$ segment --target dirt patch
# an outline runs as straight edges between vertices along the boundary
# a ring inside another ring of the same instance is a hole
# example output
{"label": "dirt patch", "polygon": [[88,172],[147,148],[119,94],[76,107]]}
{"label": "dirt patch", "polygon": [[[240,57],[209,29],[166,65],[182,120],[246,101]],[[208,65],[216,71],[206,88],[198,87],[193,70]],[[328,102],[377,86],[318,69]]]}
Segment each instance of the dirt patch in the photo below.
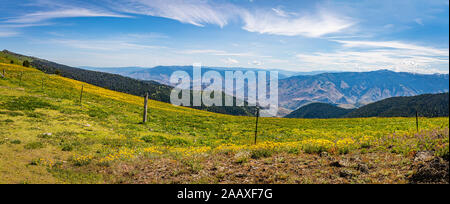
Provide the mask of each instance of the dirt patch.
{"label": "dirt patch", "polygon": [[409,181],[414,184],[433,183],[448,184],[449,182],[449,162],[442,159],[438,157],[435,157],[434,159],[416,164],[413,167],[415,173],[410,176]]}
{"label": "dirt patch", "polygon": [[[400,155],[385,153],[369,153],[367,154],[355,154],[332,156],[325,158],[311,154],[294,155],[290,154],[278,154],[267,158],[251,159],[245,162],[236,162],[233,155],[214,155],[198,158],[177,160],[169,158],[145,159],[138,161],[124,162],[102,169],[100,173],[109,175],[111,179],[108,183],[136,183],[140,184],[157,183],[172,183],[181,184],[204,183],[233,184],[272,184],[285,183],[296,184],[313,183],[318,184],[329,183],[334,184],[357,183],[408,183],[407,176],[413,159]],[[329,165],[337,161],[345,161],[345,165]]]}

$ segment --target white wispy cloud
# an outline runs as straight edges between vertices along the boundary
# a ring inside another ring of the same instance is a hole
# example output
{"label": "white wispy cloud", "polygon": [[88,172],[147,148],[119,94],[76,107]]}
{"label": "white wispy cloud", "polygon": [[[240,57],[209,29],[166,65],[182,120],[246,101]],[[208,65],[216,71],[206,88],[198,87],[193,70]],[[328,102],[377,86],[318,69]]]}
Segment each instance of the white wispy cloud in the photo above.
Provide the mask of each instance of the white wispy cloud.
{"label": "white wispy cloud", "polygon": [[233,8],[234,6],[230,4],[216,4],[212,5],[208,1],[200,0],[191,0],[187,1],[181,0],[126,0],[120,1],[112,2],[112,7],[122,12],[136,14],[154,16],[163,17],[198,26],[203,26],[206,24],[211,24],[223,27],[228,24],[228,22],[232,16]]}
{"label": "white wispy cloud", "polygon": [[[365,71],[381,69],[388,69],[396,71],[427,73],[448,73],[448,68],[449,58],[448,49],[440,49],[399,42],[382,42],[360,41],[336,41],[343,44],[344,50],[327,53],[321,52],[310,54],[297,54],[299,61],[308,66],[324,69],[336,69],[352,71],[356,70]],[[441,69],[447,65],[447,70]],[[361,50],[362,47],[366,50]],[[367,49],[368,47],[373,49]]]}
{"label": "white wispy cloud", "polygon": [[357,48],[357,47],[364,48],[387,48],[400,49],[413,51],[426,55],[447,56],[448,58],[449,54],[449,50],[447,49],[438,49],[430,47],[422,46],[417,45],[409,43],[405,43],[396,41],[348,41],[336,40],[336,42],[343,44],[344,47],[348,47]]}
{"label": "white wispy cloud", "polygon": [[223,56],[248,57],[271,57],[269,56],[261,56],[253,53],[247,52],[238,53],[240,52],[230,52],[221,50],[207,49],[199,49],[197,50],[184,50],[179,52],[182,54],[207,54],[217,56]]}
{"label": "white wispy cloud", "polygon": [[19,32],[11,31],[1,31],[0,29],[0,37],[11,37],[19,35]]}
{"label": "white wispy cloud", "polygon": [[179,0],[125,0],[112,2],[113,7],[120,12],[161,17],[167,18],[198,26],[204,26],[207,24],[217,25],[221,27],[225,26],[232,20],[240,20],[243,24],[243,29],[252,32],[277,35],[290,36],[299,36],[318,37],[329,34],[340,32],[356,24],[357,22],[345,16],[339,15],[327,10],[319,9],[314,13],[300,15],[297,13],[284,11],[281,7],[269,9],[261,9],[251,10],[228,3],[215,3],[211,1],[199,0],[191,0],[187,1]]}
{"label": "white wispy cloud", "polygon": [[57,39],[49,40],[49,42],[69,47],[74,48],[85,50],[89,50],[110,51],[133,50],[154,49],[161,49],[166,47],[161,46],[147,45],[137,43],[129,41],[119,40],[114,39],[100,40],[77,40]]}
{"label": "white wispy cloud", "polygon": [[344,30],[356,24],[356,21],[352,20],[349,18],[335,14],[329,11],[321,10],[313,14],[306,14],[302,16],[290,16],[284,13],[280,13],[278,9],[276,14],[268,13],[264,11],[250,12],[246,12],[242,14],[242,18],[245,24],[243,28],[244,29],[250,32],[255,32],[263,34],[268,34],[288,36],[296,36],[319,37],[329,34],[342,32]]}
{"label": "white wispy cloud", "polygon": [[85,17],[118,17],[123,18],[130,17],[125,15],[104,11],[93,10],[85,8],[70,8],[68,9],[60,10],[44,11],[27,14],[22,16],[9,19],[4,22],[6,23],[10,23],[27,24],[41,22],[46,21],[51,19],[62,18]]}
{"label": "white wispy cloud", "polygon": [[228,59],[224,59],[223,62],[227,64],[237,64],[240,62],[238,60],[231,58],[226,58]]}
{"label": "white wispy cloud", "polygon": [[242,29],[263,34],[267,34],[289,36],[297,36],[320,37],[324,35],[340,32],[356,24],[355,21],[347,17],[319,8],[315,11],[301,15],[298,13],[285,11],[282,7],[250,10],[232,3],[202,0],[101,0],[100,3],[81,3],[67,2],[67,4],[44,0],[39,0],[39,4],[30,4],[27,6],[43,7],[41,11],[33,12],[20,16],[12,17],[7,20],[0,23],[5,23],[15,26],[36,26],[54,19],[63,18],[86,17],[104,17],[127,18],[138,15],[143,15],[159,17],[176,20],[180,22],[202,27],[206,25],[216,25],[220,27],[224,27],[232,21],[243,23]]}

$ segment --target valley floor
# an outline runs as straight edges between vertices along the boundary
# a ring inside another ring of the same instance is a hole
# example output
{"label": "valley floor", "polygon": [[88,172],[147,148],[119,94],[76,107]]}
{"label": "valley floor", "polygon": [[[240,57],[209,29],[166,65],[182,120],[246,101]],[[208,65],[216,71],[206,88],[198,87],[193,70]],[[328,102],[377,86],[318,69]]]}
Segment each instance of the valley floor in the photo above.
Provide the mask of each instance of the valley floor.
{"label": "valley floor", "polygon": [[[449,118],[421,118],[417,132],[415,118],[379,118],[315,120],[299,119],[261,118],[257,145],[253,145],[255,118],[230,116],[179,107],[155,101],[150,102],[149,123],[141,124],[143,98],[104,89],[55,75],[47,75],[35,69],[0,63],[0,69],[5,69],[6,77],[0,79],[0,183],[448,183],[449,131]],[[84,85],[83,101],[80,103],[80,93]]]}

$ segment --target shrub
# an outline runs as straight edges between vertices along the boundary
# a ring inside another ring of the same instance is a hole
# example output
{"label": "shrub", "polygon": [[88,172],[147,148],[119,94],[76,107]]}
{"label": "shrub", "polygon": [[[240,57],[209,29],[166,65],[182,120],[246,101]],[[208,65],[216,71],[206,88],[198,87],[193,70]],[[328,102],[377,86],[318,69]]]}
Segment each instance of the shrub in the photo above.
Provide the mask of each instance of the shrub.
{"label": "shrub", "polygon": [[1,122],[9,123],[13,123],[14,121],[10,119],[7,119]]}
{"label": "shrub", "polygon": [[26,67],[30,67],[30,62],[27,60],[26,59],[23,63],[23,66]]}
{"label": "shrub", "polygon": [[106,119],[109,115],[109,113],[108,112],[103,110],[103,109],[97,107],[95,108],[90,108],[88,112],[88,114],[90,117],[94,117],[100,119]]}
{"label": "shrub", "polygon": [[39,149],[44,148],[44,144],[40,142],[31,142],[33,143],[28,143],[27,146],[26,144],[24,148],[27,149],[31,150],[35,149]]}
{"label": "shrub", "polygon": [[312,139],[308,140],[302,141],[302,148],[304,152],[309,154],[314,153],[321,154],[319,153],[326,152],[331,152],[335,145],[334,143],[328,140],[322,139]]}
{"label": "shrub", "polygon": [[27,117],[39,119],[44,117],[46,115],[44,114],[35,112],[27,111],[24,113],[28,116]]}
{"label": "shrub", "polygon": [[12,111],[0,111],[0,114],[3,114],[14,117],[19,116],[23,116],[24,114],[20,112]]}
{"label": "shrub", "polygon": [[255,149],[253,150],[252,150],[251,154],[251,158],[256,159],[262,158],[266,158],[272,156],[273,152],[273,151],[266,149]]}
{"label": "shrub", "polygon": [[72,157],[72,161],[75,166],[83,166],[87,165],[91,163],[93,159],[93,156],[89,155],[75,155]]}
{"label": "shrub", "polygon": [[63,144],[62,151],[68,152],[73,150],[73,146],[69,144],[65,144],[64,146]]}
{"label": "shrub", "polygon": [[235,163],[242,164],[248,162],[248,161],[251,156],[250,152],[246,151],[240,151],[242,152],[238,152],[234,157],[234,159]]}
{"label": "shrub", "polygon": [[36,97],[28,96],[21,96],[8,101],[8,102],[3,103],[4,107],[9,110],[14,111],[33,111],[38,108],[54,108],[52,105]]}
{"label": "shrub", "polygon": [[21,144],[21,141],[19,140],[13,140],[9,143],[14,144]]}
{"label": "shrub", "polygon": [[435,156],[441,157],[447,161],[449,161],[449,155],[450,157],[449,150],[448,142],[445,146],[444,144],[443,147],[438,149],[435,154],[437,155]]}
{"label": "shrub", "polygon": [[191,145],[191,142],[187,140],[180,138],[176,138],[170,139],[166,137],[162,136],[145,136],[141,139],[147,143],[158,144],[160,144],[168,146],[187,146]]}

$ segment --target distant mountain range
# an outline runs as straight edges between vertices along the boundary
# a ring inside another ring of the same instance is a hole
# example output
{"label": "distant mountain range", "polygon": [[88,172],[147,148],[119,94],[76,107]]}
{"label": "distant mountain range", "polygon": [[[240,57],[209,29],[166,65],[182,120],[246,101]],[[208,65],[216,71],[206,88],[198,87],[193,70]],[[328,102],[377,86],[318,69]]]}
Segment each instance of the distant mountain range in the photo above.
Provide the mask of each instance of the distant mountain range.
{"label": "distant mountain range", "polygon": [[449,74],[440,74],[428,75],[408,73],[396,72],[384,70],[359,73],[357,72],[327,73],[311,76],[296,76],[279,80],[279,87],[280,106],[287,109],[295,110],[312,102],[318,102],[335,104],[349,108],[356,108],[373,102],[392,97],[399,96],[412,96],[429,93],[443,93],[449,91]]}
{"label": "distant mountain range", "polygon": [[[297,72],[283,71],[275,69],[271,71],[279,71],[279,96],[280,116],[283,116],[305,105],[316,102],[335,104],[340,107],[351,108],[357,108],[373,102],[391,97],[400,96],[412,96],[429,93],[443,93],[449,91],[449,74],[436,74],[430,75],[396,72],[386,70],[382,70],[370,72],[346,72],[324,73],[324,71],[310,72]],[[83,67],[81,68],[92,70],[118,74],[141,80],[149,80],[156,81],[163,84],[170,85],[169,81],[171,74],[175,71],[185,71],[192,76],[192,66],[159,66],[152,68],[126,67],[122,68],[105,68]],[[204,67],[203,72],[214,70],[219,72],[224,76],[223,72],[230,70],[235,71],[269,71],[262,69],[232,68]]]}
{"label": "distant mountain range", "polygon": [[414,117],[417,111],[418,115],[422,117],[449,117],[449,93],[442,93],[440,94],[427,94],[409,97],[394,97],[386,99],[366,105],[357,109],[346,109],[338,107],[334,105],[322,103],[314,103],[304,106],[284,117],[289,118],[346,118],[375,117]]}
{"label": "distant mountain range", "polygon": [[[105,68],[95,67],[83,66],[79,68],[93,71],[97,71],[109,73],[118,74],[129,77],[142,80],[150,80],[158,82],[164,84],[172,86],[174,85],[170,83],[170,76],[176,71],[184,71],[192,76],[193,66],[159,66],[150,68],[136,67]],[[326,73],[327,71],[298,72],[287,71],[276,69],[266,69],[244,68],[214,67],[202,67],[202,72],[215,71],[219,72],[223,76],[225,76],[224,71],[243,71],[244,73],[247,71],[252,71],[256,72],[261,71],[277,71],[279,74],[279,79],[283,79],[295,76],[301,75],[305,76]]]}

